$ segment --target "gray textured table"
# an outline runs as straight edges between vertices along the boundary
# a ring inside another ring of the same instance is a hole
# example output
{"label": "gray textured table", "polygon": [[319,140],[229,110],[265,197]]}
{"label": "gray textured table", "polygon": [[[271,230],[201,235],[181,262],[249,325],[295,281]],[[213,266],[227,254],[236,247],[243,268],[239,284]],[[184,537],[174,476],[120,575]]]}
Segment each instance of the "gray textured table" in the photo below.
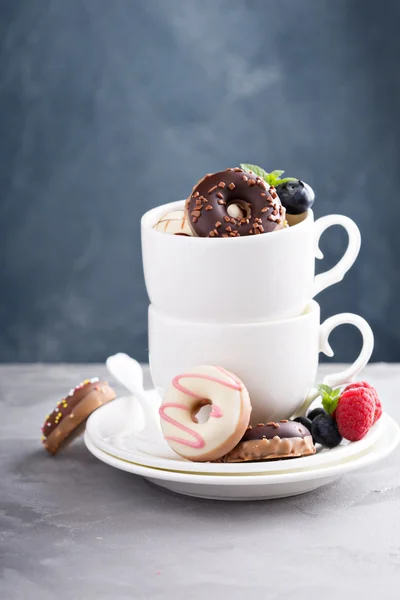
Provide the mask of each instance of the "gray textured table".
{"label": "gray textured table", "polygon": [[[84,378],[98,375],[107,377],[105,367],[96,365],[62,366],[0,366],[0,437],[1,443],[0,486],[0,560],[1,566],[0,597],[5,600],[173,599],[177,600],[224,599],[304,599],[373,598],[398,599],[400,595],[400,448],[382,464],[352,474],[329,486],[303,496],[274,501],[243,503],[223,503],[177,496],[151,486],[142,479],[106,466],[89,454],[79,439],[56,459],[48,457],[40,445],[40,426],[45,415],[65,392]],[[386,410],[400,421],[400,366],[378,364],[367,368],[363,376],[378,387]]]}

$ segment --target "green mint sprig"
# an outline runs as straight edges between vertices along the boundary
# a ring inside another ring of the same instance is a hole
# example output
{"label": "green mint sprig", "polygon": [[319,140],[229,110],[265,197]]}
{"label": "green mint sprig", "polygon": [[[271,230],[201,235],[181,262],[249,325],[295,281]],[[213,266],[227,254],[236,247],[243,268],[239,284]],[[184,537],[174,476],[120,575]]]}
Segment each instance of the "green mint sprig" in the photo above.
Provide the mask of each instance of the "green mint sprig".
{"label": "green mint sprig", "polygon": [[341,393],[341,391],[339,388],[333,389],[325,384],[317,385],[317,388],[320,393],[322,400],[322,405],[324,409],[328,414],[332,414],[336,410]]}
{"label": "green mint sprig", "polygon": [[289,177],[281,179],[282,174],[283,175],[284,171],[280,170],[275,170],[269,173],[259,166],[245,163],[239,165],[244,171],[248,172],[252,172],[263,179],[271,186],[277,187],[277,185],[291,181],[297,181],[297,178]]}

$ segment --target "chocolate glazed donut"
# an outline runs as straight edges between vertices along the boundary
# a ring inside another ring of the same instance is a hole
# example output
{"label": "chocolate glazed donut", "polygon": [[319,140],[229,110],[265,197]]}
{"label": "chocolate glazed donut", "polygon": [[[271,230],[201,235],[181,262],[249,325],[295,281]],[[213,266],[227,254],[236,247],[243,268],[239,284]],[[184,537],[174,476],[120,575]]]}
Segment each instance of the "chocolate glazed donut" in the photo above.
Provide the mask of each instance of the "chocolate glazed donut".
{"label": "chocolate glazed donut", "polygon": [[[239,168],[235,168],[205,176],[193,189],[191,195],[186,202],[186,209],[189,223],[194,235],[201,237],[237,237],[271,232],[284,227],[285,221],[285,211],[274,188],[269,186],[262,178]],[[238,205],[244,212],[244,218],[235,218],[229,215],[228,209],[231,204]]]}
{"label": "chocolate glazed donut", "polygon": [[96,378],[85,380],[75,388],[69,392],[69,394],[59,402],[51,414],[47,415],[46,419],[42,428],[42,442],[47,451],[51,454],[56,454],[65,441],[72,436],[95,409],[112,400],[117,396],[114,391],[107,383]]}

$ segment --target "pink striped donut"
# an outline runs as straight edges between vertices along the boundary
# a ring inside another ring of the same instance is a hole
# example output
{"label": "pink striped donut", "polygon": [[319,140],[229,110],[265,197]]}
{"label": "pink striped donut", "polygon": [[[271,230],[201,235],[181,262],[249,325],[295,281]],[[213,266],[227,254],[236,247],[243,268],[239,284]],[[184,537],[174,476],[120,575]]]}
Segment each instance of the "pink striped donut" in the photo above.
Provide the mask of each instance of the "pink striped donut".
{"label": "pink striped donut", "polygon": [[[162,432],[167,442],[174,451],[186,459],[193,461],[204,462],[218,459],[234,448],[243,436],[250,420],[251,406],[248,392],[243,383],[234,375],[221,367],[209,366],[198,366],[185,373],[175,377],[165,394],[162,405],[159,410]],[[204,423],[199,423],[195,416],[201,407],[210,403],[212,407],[208,420]]]}

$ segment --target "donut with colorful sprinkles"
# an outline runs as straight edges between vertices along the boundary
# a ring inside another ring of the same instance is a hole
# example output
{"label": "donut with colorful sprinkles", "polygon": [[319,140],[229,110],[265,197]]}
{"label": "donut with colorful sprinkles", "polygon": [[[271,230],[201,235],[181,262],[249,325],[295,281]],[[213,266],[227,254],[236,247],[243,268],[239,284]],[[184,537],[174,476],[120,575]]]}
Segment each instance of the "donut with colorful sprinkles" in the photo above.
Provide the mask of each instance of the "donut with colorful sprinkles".
{"label": "donut with colorful sprinkles", "polygon": [[42,442],[47,451],[54,456],[61,447],[78,427],[84,423],[91,413],[99,407],[108,402],[115,399],[116,395],[114,391],[107,382],[101,381],[97,378],[94,378],[85,380],[69,392],[68,395],[58,402],[56,408],[46,418],[42,428]]}

